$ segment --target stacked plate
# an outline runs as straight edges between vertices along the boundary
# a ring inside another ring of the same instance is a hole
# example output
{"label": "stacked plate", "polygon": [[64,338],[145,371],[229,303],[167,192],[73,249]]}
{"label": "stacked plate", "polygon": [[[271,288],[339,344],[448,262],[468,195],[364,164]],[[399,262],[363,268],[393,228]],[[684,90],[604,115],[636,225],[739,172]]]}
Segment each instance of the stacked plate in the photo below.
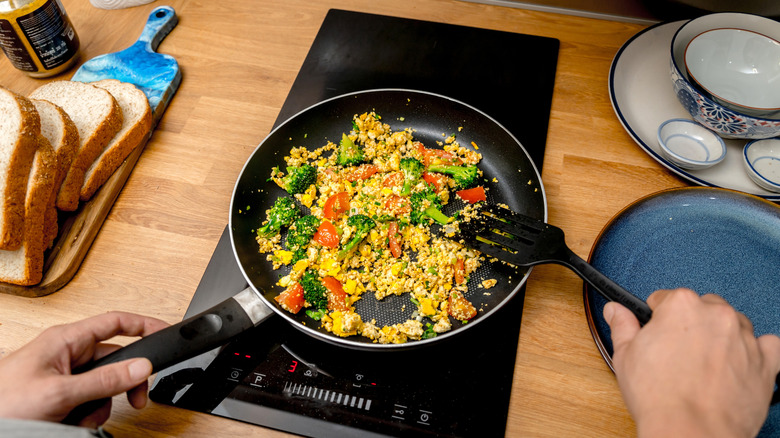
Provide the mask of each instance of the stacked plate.
{"label": "stacked plate", "polygon": [[[708,15],[694,20],[664,23],[645,29],[627,41],[614,58],[609,77],[610,97],[617,116],[629,134],[645,152],[671,171],[694,184],[732,189],[760,196],[767,199],[780,201],[780,194],[755,183],[748,170],[744,149],[749,140],[774,137],[780,134],[780,120],[761,119],[734,111],[715,102],[689,80],[684,60],[686,43],[681,50],[674,51],[673,40],[690,39],[710,29],[734,27],[736,16],[760,22],[768,19],[747,14],[720,13]],[[663,151],[658,138],[659,127],[666,121],[673,118],[694,120],[720,136],[726,147],[726,157],[715,165],[704,168],[684,168],[669,159]],[[709,21],[700,27],[691,25],[703,22],[706,17]],[[780,26],[776,21],[772,26]]]}

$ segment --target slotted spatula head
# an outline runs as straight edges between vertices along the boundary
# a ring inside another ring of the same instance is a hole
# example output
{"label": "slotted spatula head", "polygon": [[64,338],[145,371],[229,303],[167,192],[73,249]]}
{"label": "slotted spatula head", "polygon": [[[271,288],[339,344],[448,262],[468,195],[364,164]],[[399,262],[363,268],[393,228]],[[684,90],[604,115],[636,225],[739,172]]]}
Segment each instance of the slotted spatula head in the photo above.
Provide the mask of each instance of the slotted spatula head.
{"label": "slotted spatula head", "polygon": [[153,112],[153,122],[157,123],[181,81],[181,74],[177,61],[171,56],[154,52],[165,37],[178,24],[178,19],[173,8],[166,6],[161,6],[152,11],[139,39],[131,46],[121,51],[95,57],[82,65],[70,80],[82,82],[93,82],[105,79],[113,79],[134,84],[146,94]]}
{"label": "slotted spatula head", "polygon": [[496,206],[484,206],[475,217],[460,224],[460,236],[467,245],[487,255],[514,265],[527,267],[545,263],[558,263],[571,269],[609,300],[619,302],[634,312],[641,324],[648,323],[653,312],[646,303],[598,271],[574,253],[566,245],[563,230],[546,223],[514,212],[508,209]]}
{"label": "slotted spatula head", "polygon": [[483,253],[514,265],[526,267],[544,263],[560,262],[566,251],[564,235],[563,231],[542,221],[518,214],[508,209],[492,205],[480,209],[477,216],[469,221],[460,223],[460,234],[466,244]]}

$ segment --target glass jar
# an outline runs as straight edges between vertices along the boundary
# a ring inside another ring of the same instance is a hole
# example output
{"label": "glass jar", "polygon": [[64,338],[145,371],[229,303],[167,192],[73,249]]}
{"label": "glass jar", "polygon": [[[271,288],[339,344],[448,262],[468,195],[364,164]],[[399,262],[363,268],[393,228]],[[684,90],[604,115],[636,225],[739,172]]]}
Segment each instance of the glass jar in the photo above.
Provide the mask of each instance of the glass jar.
{"label": "glass jar", "polygon": [[52,76],[62,72],[74,65],[78,58],[79,50],[79,39],[59,0],[0,0],[0,45],[11,63],[18,69],[33,77],[39,78]]}

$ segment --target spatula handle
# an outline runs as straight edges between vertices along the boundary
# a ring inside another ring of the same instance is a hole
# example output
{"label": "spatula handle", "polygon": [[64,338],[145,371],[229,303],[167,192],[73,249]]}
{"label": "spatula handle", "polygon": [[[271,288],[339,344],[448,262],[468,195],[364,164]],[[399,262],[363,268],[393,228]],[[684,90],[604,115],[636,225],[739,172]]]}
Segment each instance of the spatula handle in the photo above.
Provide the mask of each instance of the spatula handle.
{"label": "spatula handle", "polygon": [[642,325],[646,324],[650,319],[652,315],[652,311],[646,302],[629,292],[600,272],[570,250],[567,250],[567,259],[565,264],[573,270],[593,287],[597,291],[607,299],[611,301],[615,301],[623,305],[632,311]]}

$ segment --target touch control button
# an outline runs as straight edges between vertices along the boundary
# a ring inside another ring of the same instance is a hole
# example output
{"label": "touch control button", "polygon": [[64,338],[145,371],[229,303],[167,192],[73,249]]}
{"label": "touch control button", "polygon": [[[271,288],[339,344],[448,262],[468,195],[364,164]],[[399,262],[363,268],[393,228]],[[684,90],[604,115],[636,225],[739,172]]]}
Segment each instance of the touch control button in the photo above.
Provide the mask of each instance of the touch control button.
{"label": "touch control button", "polygon": [[417,423],[420,424],[427,426],[430,426],[430,422],[432,414],[432,413],[433,412],[420,409],[419,412]]}
{"label": "touch control button", "polygon": [[251,375],[251,380],[249,384],[252,386],[260,388],[264,387],[264,380],[266,376],[267,375],[263,374],[254,372]]}
{"label": "touch control button", "polygon": [[243,370],[236,368],[231,368],[231,369],[228,374],[228,380],[238,382],[238,380],[241,376]]}
{"label": "touch control button", "polygon": [[404,420],[405,418],[406,411],[407,407],[403,405],[398,404],[394,404],[392,418],[400,420]]}

